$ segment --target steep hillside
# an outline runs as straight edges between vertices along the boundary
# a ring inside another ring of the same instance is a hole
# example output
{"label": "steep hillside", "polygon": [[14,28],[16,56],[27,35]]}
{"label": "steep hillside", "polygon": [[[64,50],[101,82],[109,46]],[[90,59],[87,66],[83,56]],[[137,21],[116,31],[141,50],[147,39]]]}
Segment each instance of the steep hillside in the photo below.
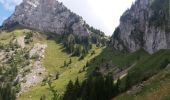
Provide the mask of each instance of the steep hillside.
{"label": "steep hillside", "polygon": [[169,16],[169,0],[137,0],[132,6],[132,7],[125,12],[121,17],[120,20],[120,24],[115,31],[112,37],[112,45],[115,49],[122,50],[124,49],[129,51],[132,52],[133,52],[141,48],[145,49],[147,52],[152,53],[153,53],[161,49],[166,49],[170,48],[170,37]]}
{"label": "steep hillside", "polygon": [[134,87],[125,93],[122,94],[113,99],[114,100],[126,100],[124,99],[129,100],[168,100],[170,97],[169,98],[170,87],[169,89],[170,85],[170,80],[169,69],[169,65],[167,68],[161,71],[156,75],[152,77],[148,80],[144,82],[141,83],[141,85],[134,86]]}
{"label": "steep hillside", "polygon": [[[31,100],[29,99],[35,100],[39,100],[42,95],[45,95],[49,100],[52,96],[52,95],[48,89],[48,87],[46,84],[47,80],[48,82],[48,78],[52,79],[53,86],[54,85],[61,95],[64,93],[65,87],[70,80],[76,80],[77,77],[81,81],[83,81],[86,77],[86,67],[84,70],[84,67],[87,63],[88,62],[95,57],[100,54],[105,47],[96,47],[96,43],[92,45],[92,48],[86,56],[81,60],[80,61],[80,57],[76,56],[72,56],[72,54],[68,54],[67,52],[63,51],[64,49],[63,45],[59,42],[59,43],[55,41],[57,40],[51,39],[49,39],[47,35],[26,29],[16,29],[10,32],[2,31],[0,35],[0,40],[3,44],[7,43],[12,40],[16,40],[11,37],[14,35],[14,37],[20,40],[21,37],[27,37],[27,36],[30,32],[34,32],[33,33],[30,39],[24,38],[23,39],[25,47],[22,49],[28,52],[29,52],[30,58],[27,59],[30,61],[30,66],[28,63],[28,66],[24,65],[22,66],[24,67],[19,67],[16,69],[20,72],[16,73],[16,77],[18,77],[19,83],[19,88],[18,92],[19,92],[18,96],[19,96],[18,100]],[[95,52],[95,54],[91,55],[92,52]],[[39,59],[39,56],[43,56],[41,57]],[[44,47],[45,45],[45,49],[43,49]],[[40,51],[43,50],[42,52]],[[2,71],[4,70],[3,68]],[[14,78],[15,80],[15,75]]]}

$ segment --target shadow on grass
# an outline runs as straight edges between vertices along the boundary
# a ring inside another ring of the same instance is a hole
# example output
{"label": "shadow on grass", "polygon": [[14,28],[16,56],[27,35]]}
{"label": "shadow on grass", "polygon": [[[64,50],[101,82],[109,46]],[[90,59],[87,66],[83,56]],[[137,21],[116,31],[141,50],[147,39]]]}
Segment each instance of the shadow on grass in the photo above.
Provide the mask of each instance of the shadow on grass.
{"label": "shadow on grass", "polygon": [[146,58],[150,55],[147,52],[142,49],[138,50],[137,51],[133,53],[129,53],[125,51],[121,51],[115,50],[110,47],[106,47],[100,54],[90,61],[89,62],[88,66],[86,66],[87,68],[87,73],[86,77],[90,77],[89,76],[94,74],[95,70],[99,70],[100,67],[108,67],[105,69],[109,68],[107,69],[115,67],[121,70],[124,70],[128,68],[133,65],[135,65],[133,64],[141,61],[141,60]]}
{"label": "shadow on grass", "polygon": [[96,72],[96,70],[97,70],[103,65],[109,63],[110,61],[112,65],[113,63],[116,64],[120,62],[120,59],[126,55],[127,54],[119,51],[116,51],[109,47],[105,47],[107,48],[104,48],[100,54],[88,62],[88,66],[87,64],[86,69],[87,73],[86,71],[86,77],[90,77],[92,75],[98,74],[94,72]]}

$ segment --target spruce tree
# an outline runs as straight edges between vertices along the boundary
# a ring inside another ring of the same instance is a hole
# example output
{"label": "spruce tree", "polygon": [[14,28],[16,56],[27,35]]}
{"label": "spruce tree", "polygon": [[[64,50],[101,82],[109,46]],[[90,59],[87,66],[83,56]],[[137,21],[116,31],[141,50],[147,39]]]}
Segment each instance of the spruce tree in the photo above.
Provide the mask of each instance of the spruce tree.
{"label": "spruce tree", "polygon": [[106,92],[105,96],[106,94],[106,98],[107,100],[111,99],[114,94],[113,90],[114,91],[113,75],[112,74],[108,74],[106,77],[105,82],[105,94]]}
{"label": "spruce tree", "polygon": [[119,78],[118,79],[116,83],[115,89],[116,93],[116,95],[120,93],[120,86],[121,82]]}
{"label": "spruce tree", "polygon": [[76,96],[76,98],[79,98],[81,94],[81,90],[80,90],[81,88],[78,77],[75,82],[74,88]]}
{"label": "spruce tree", "polygon": [[52,100],[61,100],[61,97],[57,90],[56,91],[52,85],[52,83],[50,79],[48,82],[49,89],[52,93],[53,95]]}
{"label": "spruce tree", "polygon": [[66,88],[65,94],[64,95],[63,100],[76,100],[76,96],[74,88],[73,82],[70,80]]}
{"label": "spruce tree", "polygon": [[73,63],[72,62],[72,59],[70,58],[69,64]]}
{"label": "spruce tree", "polygon": [[67,65],[66,61],[64,61],[64,67],[68,66]]}
{"label": "spruce tree", "polygon": [[44,96],[43,94],[40,98],[40,100],[46,100],[45,94]]}

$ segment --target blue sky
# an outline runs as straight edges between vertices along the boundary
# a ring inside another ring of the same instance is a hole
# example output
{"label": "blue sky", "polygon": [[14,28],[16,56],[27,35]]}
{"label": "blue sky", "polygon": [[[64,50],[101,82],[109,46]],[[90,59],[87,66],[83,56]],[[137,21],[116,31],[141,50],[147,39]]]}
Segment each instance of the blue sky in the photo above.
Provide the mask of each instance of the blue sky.
{"label": "blue sky", "polygon": [[[108,35],[112,35],[112,34],[115,29],[119,24],[119,19],[120,17],[126,9],[130,8],[130,7],[135,0],[58,0],[61,2],[74,12],[83,17],[83,18],[88,24],[105,32],[107,36]],[[4,20],[5,19],[9,17],[14,11],[15,6],[21,3],[23,1],[21,0],[0,0],[0,26]]]}
{"label": "blue sky", "polygon": [[22,1],[23,0],[0,0],[0,24],[1,26],[2,22],[12,14],[14,10],[16,5],[20,4]]}
{"label": "blue sky", "polygon": [[5,19],[12,14],[12,11],[9,11],[5,9],[2,5],[1,3],[0,6],[0,25],[1,25],[4,19]]}

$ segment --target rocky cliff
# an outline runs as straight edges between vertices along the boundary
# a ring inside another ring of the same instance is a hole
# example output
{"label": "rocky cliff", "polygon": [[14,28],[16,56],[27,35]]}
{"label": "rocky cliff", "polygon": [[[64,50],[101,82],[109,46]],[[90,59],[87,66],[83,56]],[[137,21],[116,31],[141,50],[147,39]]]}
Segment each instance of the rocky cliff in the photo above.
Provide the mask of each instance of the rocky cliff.
{"label": "rocky cliff", "polygon": [[137,0],[132,6],[132,7],[125,12],[121,17],[120,20],[120,24],[116,29],[112,37],[111,43],[112,41],[112,46],[116,49],[122,50],[125,49],[131,52],[133,52],[137,50],[138,49],[142,48],[149,52],[149,53],[153,53],[161,49],[166,49],[170,48],[170,29],[169,4],[169,0]]}
{"label": "rocky cliff", "polygon": [[68,9],[61,3],[55,0],[23,0],[23,1],[20,5],[16,7],[15,12],[13,13],[11,17],[9,17],[5,22],[4,20],[3,26],[7,27],[12,25],[19,24],[25,27],[32,28],[40,31],[47,32],[51,32],[59,34],[68,33],[78,34],[87,35],[89,34],[89,32],[85,24],[85,23],[81,17],[72,12]]}

